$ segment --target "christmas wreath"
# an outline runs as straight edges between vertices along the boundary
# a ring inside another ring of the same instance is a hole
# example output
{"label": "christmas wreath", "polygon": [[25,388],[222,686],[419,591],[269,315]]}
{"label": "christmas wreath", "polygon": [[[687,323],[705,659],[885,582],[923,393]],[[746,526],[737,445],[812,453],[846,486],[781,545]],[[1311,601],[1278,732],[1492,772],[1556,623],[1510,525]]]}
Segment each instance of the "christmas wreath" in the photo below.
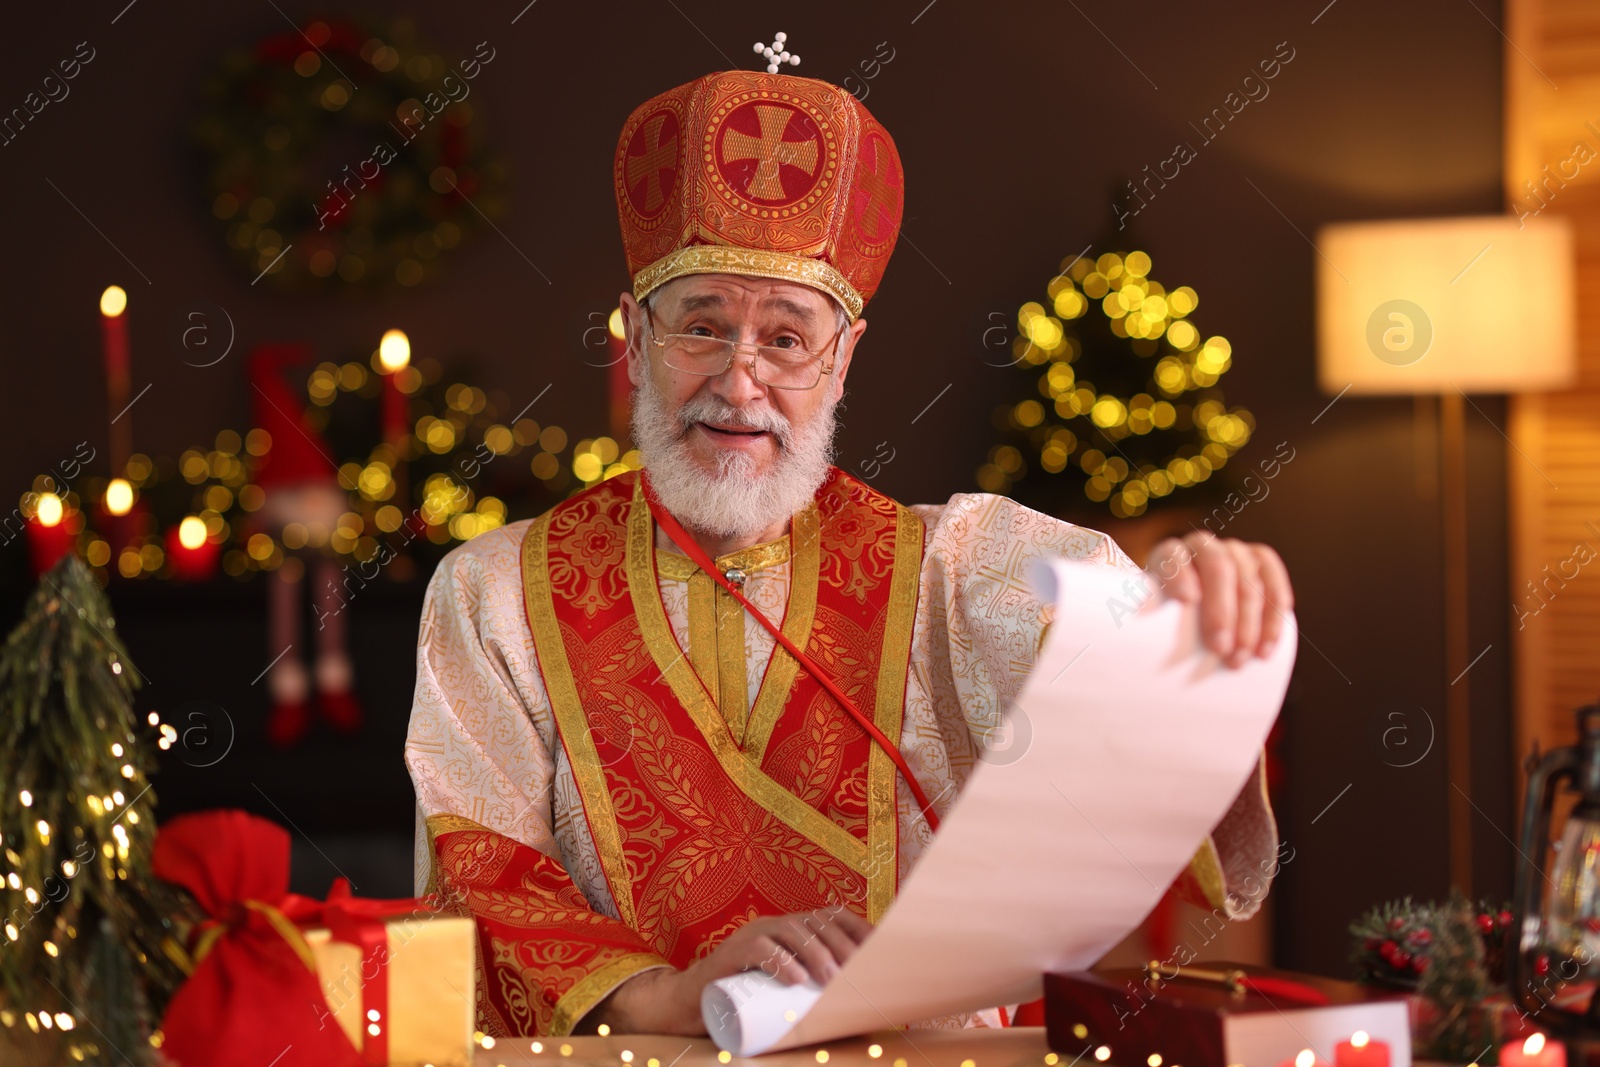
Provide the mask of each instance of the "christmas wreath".
{"label": "christmas wreath", "polygon": [[498,211],[505,171],[485,150],[481,101],[473,95],[473,82],[496,54],[487,41],[453,65],[418,40],[411,20],[399,17],[383,35],[348,21],[314,21],[231,55],[208,88],[195,132],[206,158],[206,187],[231,256],[252,277],[283,288],[415,285],[436,273],[441,256]]}
{"label": "christmas wreath", "polygon": [[[1005,439],[991,448],[976,477],[985,492],[1012,494],[1054,511],[1047,487],[1058,476],[1078,479],[1086,497],[1123,519],[1143,514],[1149,505],[1207,481],[1250,439],[1255,423],[1248,409],[1227,406],[1217,385],[1232,363],[1231,344],[1222,336],[1204,337],[1189,316],[1199,304],[1198,294],[1188,285],[1169,290],[1150,276],[1152,259],[1143,251],[1072,257],[1046,286],[1046,301],[1029,301],[1020,307],[1010,360],[1026,374],[1031,387],[1023,399],[999,408],[995,420]],[[1035,470],[1046,477],[1025,488],[1019,485]]]}

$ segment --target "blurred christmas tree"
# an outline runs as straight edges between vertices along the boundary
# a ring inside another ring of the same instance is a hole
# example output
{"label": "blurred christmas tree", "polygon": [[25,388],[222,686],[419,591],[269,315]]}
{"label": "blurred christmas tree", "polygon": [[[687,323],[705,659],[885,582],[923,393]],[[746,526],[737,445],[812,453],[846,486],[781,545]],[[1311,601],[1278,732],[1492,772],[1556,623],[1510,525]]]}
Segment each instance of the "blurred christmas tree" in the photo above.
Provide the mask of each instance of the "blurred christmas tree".
{"label": "blurred christmas tree", "polygon": [[997,410],[996,422],[1003,435],[976,474],[983,491],[1009,494],[1041,511],[1059,512],[1062,506],[1061,479],[1074,481],[1090,501],[1105,505],[1113,516],[1128,519],[1207,481],[1250,439],[1255,420],[1245,408],[1227,408],[1218,383],[1231,365],[1231,344],[1222,336],[1204,337],[1190,317],[1200,300],[1189,285],[1169,290],[1150,276],[1152,265],[1148,253],[1111,251],[1094,258],[1084,254],[1062,262],[1061,272],[1047,284],[1045,301],[1028,301],[1019,309],[1011,356],[1028,381],[1026,396]]}
{"label": "blurred christmas tree", "polygon": [[146,780],[155,760],[133,716],[132,697],[137,675],[117,637],[107,601],[84,563],[70,554],[46,574],[0,654],[0,841],[5,861],[0,897],[4,912],[0,957],[0,1041],[0,1047],[54,1049],[47,1062],[138,1063],[152,1061],[151,1035],[168,998],[184,975],[169,951],[167,917],[178,912],[172,891],[151,877],[148,858],[155,830],[154,797]]}

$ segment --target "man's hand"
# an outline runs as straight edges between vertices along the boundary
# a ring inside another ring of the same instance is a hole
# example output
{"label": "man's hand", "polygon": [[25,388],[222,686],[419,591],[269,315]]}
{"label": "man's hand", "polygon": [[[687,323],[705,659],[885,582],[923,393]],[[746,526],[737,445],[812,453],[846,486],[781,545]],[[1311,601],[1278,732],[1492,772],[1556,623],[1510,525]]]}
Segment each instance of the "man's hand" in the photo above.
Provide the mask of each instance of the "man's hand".
{"label": "man's hand", "polygon": [[811,979],[821,986],[833,978],[873,928],[867,921],[842,907],[828,907],[809,912],[756,918],[735,931],[710,954],[681,971],[664,968],[643,972],[624,982],[584,1018],[585,1030],[606,1022],[615,1033],[663,1033],[690,1036],[706,1035],[700,1008],[702,990],[709,982],[748,970],[759,970],[789,986]]}
{"label": "man's hand", "polygon": [[1202,637],[1207,647],[1232,667],[1242,666],[1252,654],[1266,658],[1283,632],[1283,614],[1293,609],[1293,595],[1286,566],[1276,552],[1268,546],[1219,537],[1207,532],[1194,532],[1181,539],[1169,538],[1156,545],[1146,569],[1156,587],[1174,599],[1199,605]]}

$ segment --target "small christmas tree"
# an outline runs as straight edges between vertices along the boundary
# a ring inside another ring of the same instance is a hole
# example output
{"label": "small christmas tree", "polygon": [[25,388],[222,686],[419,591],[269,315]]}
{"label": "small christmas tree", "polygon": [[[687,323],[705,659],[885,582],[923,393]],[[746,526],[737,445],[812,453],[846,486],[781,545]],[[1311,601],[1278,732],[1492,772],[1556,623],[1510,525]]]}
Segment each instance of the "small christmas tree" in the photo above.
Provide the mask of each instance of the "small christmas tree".
{"label": "small christmas tree", "polygon": [[117,636],[108,603],[84,563],[70,554],[43,577],[19,624],[0,651],[0,844],[5,862],[0,869],[0,923],[0,1046],[56,1050],[49,1062],[153,1063],[151,1038],[161,1011],[183,974],[168,936],[168,918],[178,910],[173,892],[149,873],[149,854],[155,830],[154,800],[147,778],[155,763],[134,717],[131,695],[138,684],[135,670]]}
{"label": "small christmas tree", "polygon": [[1119,518],[1132,518],[1163,502],[1189,497],[1248,442],[1256,424],[1248,409],[1227,406],[1218,383],[1232,365],[1232,345],[1221,335],[1204,336],[1190,317],[1200,300],[1189,285],[1169,289],[1151,277],[1151,256],[1139,250],[1070,257],[1045,288],[1044,301],[1028,300],[1018,311],[1010,361],[1026,375],[1023,396],[995,411],[1000,437],[977,472],[978,486],[986,492],[1009,494],[1025,504],[1055,514],[1070,502],[1064,484],[1077,483],[1085,497]]}

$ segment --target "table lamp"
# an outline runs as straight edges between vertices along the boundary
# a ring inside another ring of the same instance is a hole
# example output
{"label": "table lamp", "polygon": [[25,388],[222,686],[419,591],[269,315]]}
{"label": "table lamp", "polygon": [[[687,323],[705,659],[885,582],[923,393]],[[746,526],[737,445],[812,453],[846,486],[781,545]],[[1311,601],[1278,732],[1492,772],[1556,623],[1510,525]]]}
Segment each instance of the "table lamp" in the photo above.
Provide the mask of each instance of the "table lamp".
{"label": "table lamp", "polygon": [[1576,374],[1575,306],[1572,233],[1564,218],[1489,216],[1337,224],[1324,227],[1317,236],[1317,321],[1319,385],[1325,393],[1437,395],[1439,411],[1446,659],[1449,679],[1445,719],[1450,872],[1453,884],[1471,895],[1471,733],[1467,684],[1455,684],[1468,669],[1467,518],[1464,405],[1468,393],[1540,392],[1570,386]]}

